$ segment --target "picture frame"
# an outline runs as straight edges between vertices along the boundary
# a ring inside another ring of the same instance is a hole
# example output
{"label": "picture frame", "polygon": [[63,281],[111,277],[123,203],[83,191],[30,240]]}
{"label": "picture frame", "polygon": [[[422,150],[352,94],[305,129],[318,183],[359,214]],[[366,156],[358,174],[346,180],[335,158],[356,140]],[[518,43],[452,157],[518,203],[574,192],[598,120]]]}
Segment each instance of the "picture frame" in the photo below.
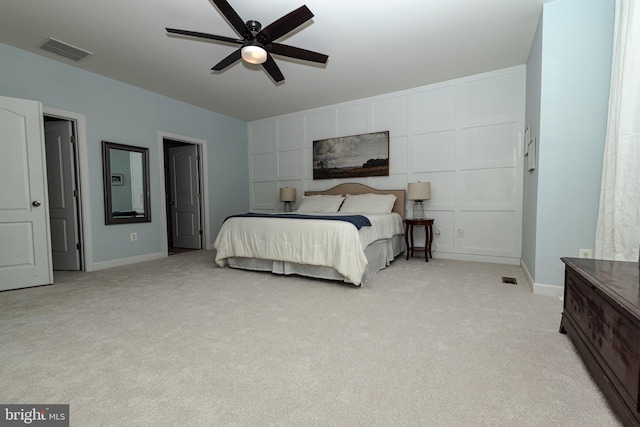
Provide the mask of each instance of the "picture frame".
{"label": "picture frame", "polygon": [[528,171],[534,171],[536,168],[536,156],[537,152],[536,143],[536,138],[534,138],[529,142],[528,147],[528,161],[527,163],[528,167]]}
{"label": "picture frame", "polygon": [[380,176],[389,176],[389,130],[371,133],[324,139],[313,140],[313,179],[329,179]]}
{"label": "picture frame", "polygon": [[123,186],[124,184],[124,178],[123,174],[118,174],[112,173],[111,176],[111,185],[114,186]]}

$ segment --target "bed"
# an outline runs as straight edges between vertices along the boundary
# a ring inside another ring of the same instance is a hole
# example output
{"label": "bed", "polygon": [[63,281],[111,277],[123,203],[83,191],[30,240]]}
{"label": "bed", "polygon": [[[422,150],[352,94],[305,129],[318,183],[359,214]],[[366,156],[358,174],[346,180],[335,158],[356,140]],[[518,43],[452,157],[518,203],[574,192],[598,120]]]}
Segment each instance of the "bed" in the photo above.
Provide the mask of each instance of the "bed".
{"label": "bed", "polygon": [[[405,208],[405,190],[381,190],[355,183],[345,183],[323,191],[307,191],[296,212],[281,214],[247,214],[226,218],[214,244],[216,251],[215,261],[219,266],[289,275],[294,274],[309,277],[347,282],[357,286],[367,282],[379,271],[387,267],[405,249],[403,221]],[[367,222],[371,225],[354,225],[350,220]]]}

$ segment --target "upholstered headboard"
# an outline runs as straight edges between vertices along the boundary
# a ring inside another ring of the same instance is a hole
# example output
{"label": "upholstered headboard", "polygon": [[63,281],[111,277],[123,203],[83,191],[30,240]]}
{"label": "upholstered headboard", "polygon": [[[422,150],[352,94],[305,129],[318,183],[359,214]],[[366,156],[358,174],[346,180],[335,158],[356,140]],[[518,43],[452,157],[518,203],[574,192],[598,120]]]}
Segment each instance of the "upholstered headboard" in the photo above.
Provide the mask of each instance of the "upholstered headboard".
{"label": "upholstered headboard", "polygon": [[383,190],[377,189],[358,183],[344,183],[323,191],[305,191],[305,195],[345,195],[349,194],[353,195],[370,193],[377,194],[392,194],[396,196],[396,200],[393,207],[393,211],[399,214],[403,219],[405,216],[405,190]]}

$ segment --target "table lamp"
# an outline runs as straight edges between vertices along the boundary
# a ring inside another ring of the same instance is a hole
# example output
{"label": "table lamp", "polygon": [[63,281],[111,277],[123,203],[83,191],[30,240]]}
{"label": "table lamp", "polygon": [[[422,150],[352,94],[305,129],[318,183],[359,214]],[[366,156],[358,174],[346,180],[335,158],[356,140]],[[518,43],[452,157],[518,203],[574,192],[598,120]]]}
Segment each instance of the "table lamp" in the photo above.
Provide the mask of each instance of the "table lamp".
{"label": "table lamp", "polygon": [[294,202],[296,199],[296,188],[284,187],[286,188],[280,188],[280,201],[284,203],[284,212],[292,212],[291,202]]}
{"label": "table lamp", "polygon": [[423,201],[431,199],[431,187],[430,182],[413,182],[408,184],[408,199],[414,201],[412,213],[414,219],[426,219],[424,211]]}

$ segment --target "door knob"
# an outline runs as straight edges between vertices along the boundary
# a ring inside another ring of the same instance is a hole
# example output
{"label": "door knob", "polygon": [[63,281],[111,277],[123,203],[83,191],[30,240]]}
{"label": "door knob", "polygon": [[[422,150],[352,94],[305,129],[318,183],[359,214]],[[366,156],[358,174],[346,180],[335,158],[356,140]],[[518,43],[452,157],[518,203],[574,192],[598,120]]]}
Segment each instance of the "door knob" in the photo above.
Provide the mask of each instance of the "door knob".
{"label": "door knob", "polygon": [[36,200],[32,202],[32,205],[35,207],[39,207],[41,204],[41,202],[37,200]]}

